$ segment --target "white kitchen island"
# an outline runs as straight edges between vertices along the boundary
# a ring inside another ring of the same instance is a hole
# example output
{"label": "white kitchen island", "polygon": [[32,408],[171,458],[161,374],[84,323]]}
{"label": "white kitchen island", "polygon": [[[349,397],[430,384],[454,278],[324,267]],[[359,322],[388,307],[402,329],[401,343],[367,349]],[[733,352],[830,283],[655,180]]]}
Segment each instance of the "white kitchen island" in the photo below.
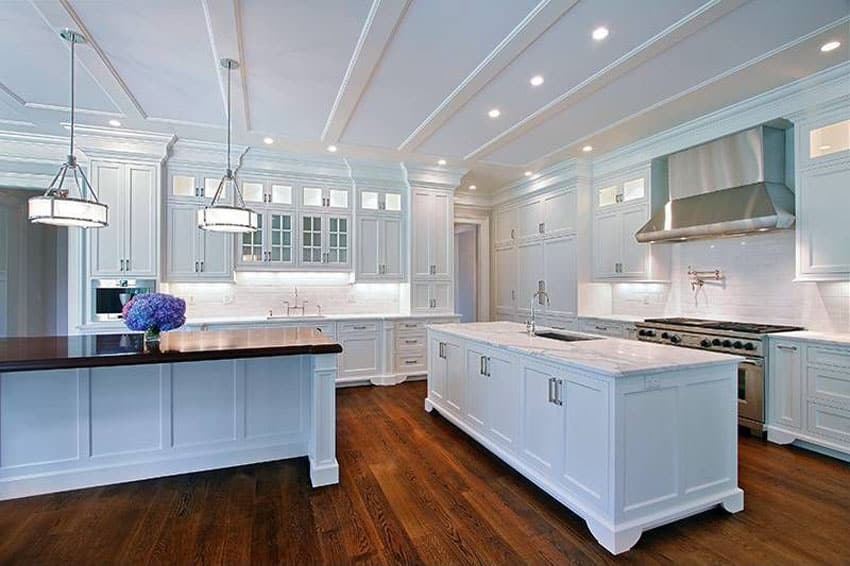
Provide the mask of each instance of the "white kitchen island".
{"label": "white kitchen island", "polygon": [[743,492],[737,484],[737,356],[610,338],[568,342],[527,335],[524,325],[508,322],[440,325],[428,329],[429,371],[425,410],[439,413],[582,518],[600,544],[615,555],[631,548],[644,531],[720,505],[732,514],[743,509]]}

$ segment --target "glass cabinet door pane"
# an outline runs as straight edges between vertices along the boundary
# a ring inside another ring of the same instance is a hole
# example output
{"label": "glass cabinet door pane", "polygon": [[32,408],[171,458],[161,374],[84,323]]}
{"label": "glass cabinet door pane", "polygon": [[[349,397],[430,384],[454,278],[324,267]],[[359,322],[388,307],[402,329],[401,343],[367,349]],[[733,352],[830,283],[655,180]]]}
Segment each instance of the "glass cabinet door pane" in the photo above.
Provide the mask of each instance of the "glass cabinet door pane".
{"label": "glass cabinet door pane", "polygon": [[291,262],[291,215],[272,214],[271,218],[269,250],[270,251],[271,261],[280,262]]}
{"label": "glass cabinet door pane", "polygon": [[603,188],[598,191],[598,207],[603,207],[612,205],[616,203],[617,197],[618,188],[617,185]]}
{"label": "glass cabinet door pane", "polygon": [[264,218],[262,214],[258,216],[258,230],[254,232],[242,233],[241,258],[243,262],[263,262],[263,222]]}
{"label": "glass cabinet door pane", "polygon": [[321,217],[315,216],[304,216],[302,220],[302,261],[305,263],[322,263],[322,238]]}
{"label": "glass cabinet door pane", "polygon": [[252,182],[242,182],[241,189],[244,200],[248,202],[264,202],[264,187],[262,183]]}
{"label": "glass cabinet door pane", "polygon": [[323,190],[320,188],[314,188],[304,187],[302,191],[303,201],[303,206],[308,206],[319,207],[323,206]]}
{"label": "glass cabinet door pane", "polygon": [[850,119],[837,123],[810,130],[810,140],[809,157],[813,159],[834,153],[850,150]]}
{"label": "glass cabinet door pane", "polygon": [[332,218],[329,219],[329,230],[328,263],[347,263],[348,259],[348,218]]}
{"label": "glass cabinet door pane", "polygon": [[[218,188],[219,184],[222,180],[221,178],[210,178],[208,177],[204,179],[204,196],[210,199],[214,197],[215,193]],[[229,192],[230,190],[229,183],[228,181],[222,189],[221,199],[228,199]]]}
{"label": "glass cabinet door pane", "polygon": [[373,191],[361,191],[361,208],[367,210],[378,210],[379,207],[378,202],[378,193]]}
{"label": "glass cabinet door pane", "polygon": [[172,193],[176,196],[184,196],[195,197],[195,176],[175,175],[172,178]]}
{"label": "glass cabinet door pane", "polygon": [[625,202],[643,198],[645,193],[645,181],[643,177],[624,182],[623,187],[623,201]]}
{"label": "glass cabinet door pane", "polygon": [[331,189],[329,193],[330,208],[348,208],[348,191],[346,190]]}
{"label": "glass cabinet door pane", "polygon": [[271,202],[277,204],[281,204],[292,205],[292,186],[273,184],[271,187]]}
{"label": "glass cabinet door pane", "polygon": [[401,211],[401,195],[397,193],[385,193],[385,209],[389,211]]}

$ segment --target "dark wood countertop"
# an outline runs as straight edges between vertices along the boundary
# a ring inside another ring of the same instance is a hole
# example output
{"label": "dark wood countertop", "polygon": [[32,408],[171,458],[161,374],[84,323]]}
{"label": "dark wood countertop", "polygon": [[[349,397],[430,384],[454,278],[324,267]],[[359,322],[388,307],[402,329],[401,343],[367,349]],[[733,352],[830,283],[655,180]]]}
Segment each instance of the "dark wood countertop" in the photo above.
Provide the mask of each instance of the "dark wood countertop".
{"label": "dark wood countertop", "polygon": [[224,331],[176,331],[163,334],[158,348],[146,348],[141,333],[10,338],[0,338],[0,372],[97,367],[214,360],[310,354],[329,354],[342,352],[342,346],[313,328],[254,328]]}

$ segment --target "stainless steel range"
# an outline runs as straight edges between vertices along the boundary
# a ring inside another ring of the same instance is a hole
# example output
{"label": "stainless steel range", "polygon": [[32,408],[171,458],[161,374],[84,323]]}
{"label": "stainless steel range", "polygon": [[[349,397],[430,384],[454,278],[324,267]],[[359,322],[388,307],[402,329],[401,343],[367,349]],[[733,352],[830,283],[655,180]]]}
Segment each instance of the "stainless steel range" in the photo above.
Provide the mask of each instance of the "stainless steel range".
{"label": "stainless steel range", "polygon": [[740,363],[738,374],[738,392],[739,424],[759,433],[763,432],[765,419],[764,401],[765,395],[764,370],[766,366],[767,351],[765,340],[767,334],[800,330],[800,327],[744,323],[687,318],[655,318],[636,323],[638,340],[708,350],[745,356],[746,360]]}

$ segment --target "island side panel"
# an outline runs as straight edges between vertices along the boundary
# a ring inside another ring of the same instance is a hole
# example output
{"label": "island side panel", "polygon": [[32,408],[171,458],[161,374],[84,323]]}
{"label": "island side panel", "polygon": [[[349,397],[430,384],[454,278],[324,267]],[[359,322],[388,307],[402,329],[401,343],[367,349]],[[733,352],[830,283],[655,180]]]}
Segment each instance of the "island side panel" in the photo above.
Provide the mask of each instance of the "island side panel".
{"label": "island side panel", "polygon": [[311,378],[311,418],[309,448],[310,474],[313,487],[317,487],[339,483],[339,468],[336,456],[336,392],[337,356],[332,354],[311,356],[307,365]]}
{"label": "island side panel", "polygon": [[[314,395],[313,355],[302,355],[201,362],[0,373],[0,499],[5,499],[309,455]],[[335,413],[332,395],[328,396],[327,385],[333,386],[333,373],[320,372],[324,385],[322,412],[330,415],[330,437],[333,442]],[[324,464],[335,464],[333,443],[319,443]],[[335,366],[335,355],[320,355],[331,360]]]}

